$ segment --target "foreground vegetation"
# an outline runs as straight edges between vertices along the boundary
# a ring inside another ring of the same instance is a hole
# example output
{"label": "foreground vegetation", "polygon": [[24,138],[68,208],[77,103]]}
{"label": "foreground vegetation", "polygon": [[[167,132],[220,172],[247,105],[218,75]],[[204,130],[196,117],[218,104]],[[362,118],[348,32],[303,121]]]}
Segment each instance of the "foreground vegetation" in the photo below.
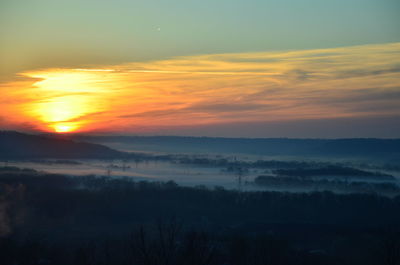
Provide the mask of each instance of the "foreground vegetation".
{"label": "foreground vegetation", "polygon": [[297,193],[265,192],[245,192],[229,191],[217,187],[211,191],[203,187],[193,188],[181,187],[172,182],[136,182],[131,179],[120,179],[90,176],[82,177],[69,177],[9,167],[0,168],[0,259],[3,264],[184,264],[387,264],[400,264],[400,196],[389,198],[373,194],[356,194],[340,195],[329,192]]}

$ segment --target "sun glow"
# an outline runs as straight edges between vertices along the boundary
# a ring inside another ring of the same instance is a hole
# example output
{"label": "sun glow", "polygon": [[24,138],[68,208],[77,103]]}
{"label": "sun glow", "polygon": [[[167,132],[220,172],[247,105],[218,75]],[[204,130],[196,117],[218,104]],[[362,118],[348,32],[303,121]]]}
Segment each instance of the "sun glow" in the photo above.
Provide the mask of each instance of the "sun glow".
{"label": "sun glow", "polygon": [[46,69],[21,73],[23,77],[13,82],[0,84],[0,125],[10,123],[23,128],[62,133],[77,132],[153,132],[173,130],[199,126],[209,126],[243,122],[255,122],[260,123],[353,117],[394,116],[400,114],[399,93],[399,79],[400,43],[358,46],[329,49],[297,51],[203,55],[173,58],[161,61],[139,62],[107,66],[103,69],[96,68],[80,69]]}
{"label": "sun glow", "polygon": [[78,72],[73,70],[55,71],[32,73],[27,73],[26,76],[42,79],[33,84],[45,97],[40,100],[32,103],[28,109],[29,114],[39,120],[44,124],[45,130],[52,130],[59,133],[73,132],[79,130],[84,123],[81,119],[82,118],[102,110],[100,97],[98,96],[103,94],[104,90],[100,85],[96,83],[96,75],[92,73]]}

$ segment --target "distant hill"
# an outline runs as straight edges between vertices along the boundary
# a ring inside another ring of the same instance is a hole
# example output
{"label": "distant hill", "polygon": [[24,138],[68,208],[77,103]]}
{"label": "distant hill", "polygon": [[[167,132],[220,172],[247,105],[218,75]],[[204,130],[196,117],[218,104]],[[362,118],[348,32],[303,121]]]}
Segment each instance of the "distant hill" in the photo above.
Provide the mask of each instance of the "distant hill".
{"label": "distant hill", "polygon": [[111,147],[119,149],[127,149],[139,151],[173,152],[171,153],[184,152],[209,153],[228,153],[233,154],[238,153],[260,155],[291,156],[314,156],[347,157],[394,158],[400,158],[400,139],[385,139],[365,138],[343,139],[298,139],[276,138],[223,138],[201,137],[158,136],[74,136],[78,139],[90,142],[104,144]]}
{"label": "distant hill", "polygon": [[60,159],[73,158],[118,158],[128,156],[128,154],[114,149],[122,150],[179,153],[209,153],[232,154],[244,154],[282,156],[310,156],[333,157],[362,157],[378,159],[400,159],[400,139],[310,139],[264,138],[223,138],[201,137],[157,136],[96,136],[78,135],[63,137],[52,135],[34,135],[11,131],[0,131],[0,159],[39,158],[56,158]]}
{"label": "distant hill", "polygon": [[80,142],[64,139],[57,139],[52,137],[33,135],[11,131],[0,131],[0,159],[13,159],[36,158],[117,158],[125,155],[124,153],[112,149],[108,147],[97,144]]}

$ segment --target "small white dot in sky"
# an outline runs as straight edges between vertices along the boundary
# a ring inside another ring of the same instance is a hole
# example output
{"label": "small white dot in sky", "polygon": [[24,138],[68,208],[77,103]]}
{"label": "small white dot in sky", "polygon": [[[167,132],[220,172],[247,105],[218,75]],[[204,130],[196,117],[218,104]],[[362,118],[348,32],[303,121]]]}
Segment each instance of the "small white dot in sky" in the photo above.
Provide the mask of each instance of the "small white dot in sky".
{"label": "small white dot in sky", "polygon": [[158,26],[157,31],[161,31],[161,28],[159,27]]}

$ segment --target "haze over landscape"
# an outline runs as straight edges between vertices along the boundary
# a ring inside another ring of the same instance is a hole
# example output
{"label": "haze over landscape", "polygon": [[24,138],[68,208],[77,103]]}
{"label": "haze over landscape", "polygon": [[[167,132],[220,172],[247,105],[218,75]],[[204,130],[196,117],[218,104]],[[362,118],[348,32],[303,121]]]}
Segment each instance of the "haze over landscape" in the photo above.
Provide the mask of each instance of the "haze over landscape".
{"label": "haze over landscape", "polygon": [[174,0],[86,0],[1,0],[0,6],[0,263],[7,265],[129,265],[400,265],[400,2],[396,0],[217,0],[190,1]]}

